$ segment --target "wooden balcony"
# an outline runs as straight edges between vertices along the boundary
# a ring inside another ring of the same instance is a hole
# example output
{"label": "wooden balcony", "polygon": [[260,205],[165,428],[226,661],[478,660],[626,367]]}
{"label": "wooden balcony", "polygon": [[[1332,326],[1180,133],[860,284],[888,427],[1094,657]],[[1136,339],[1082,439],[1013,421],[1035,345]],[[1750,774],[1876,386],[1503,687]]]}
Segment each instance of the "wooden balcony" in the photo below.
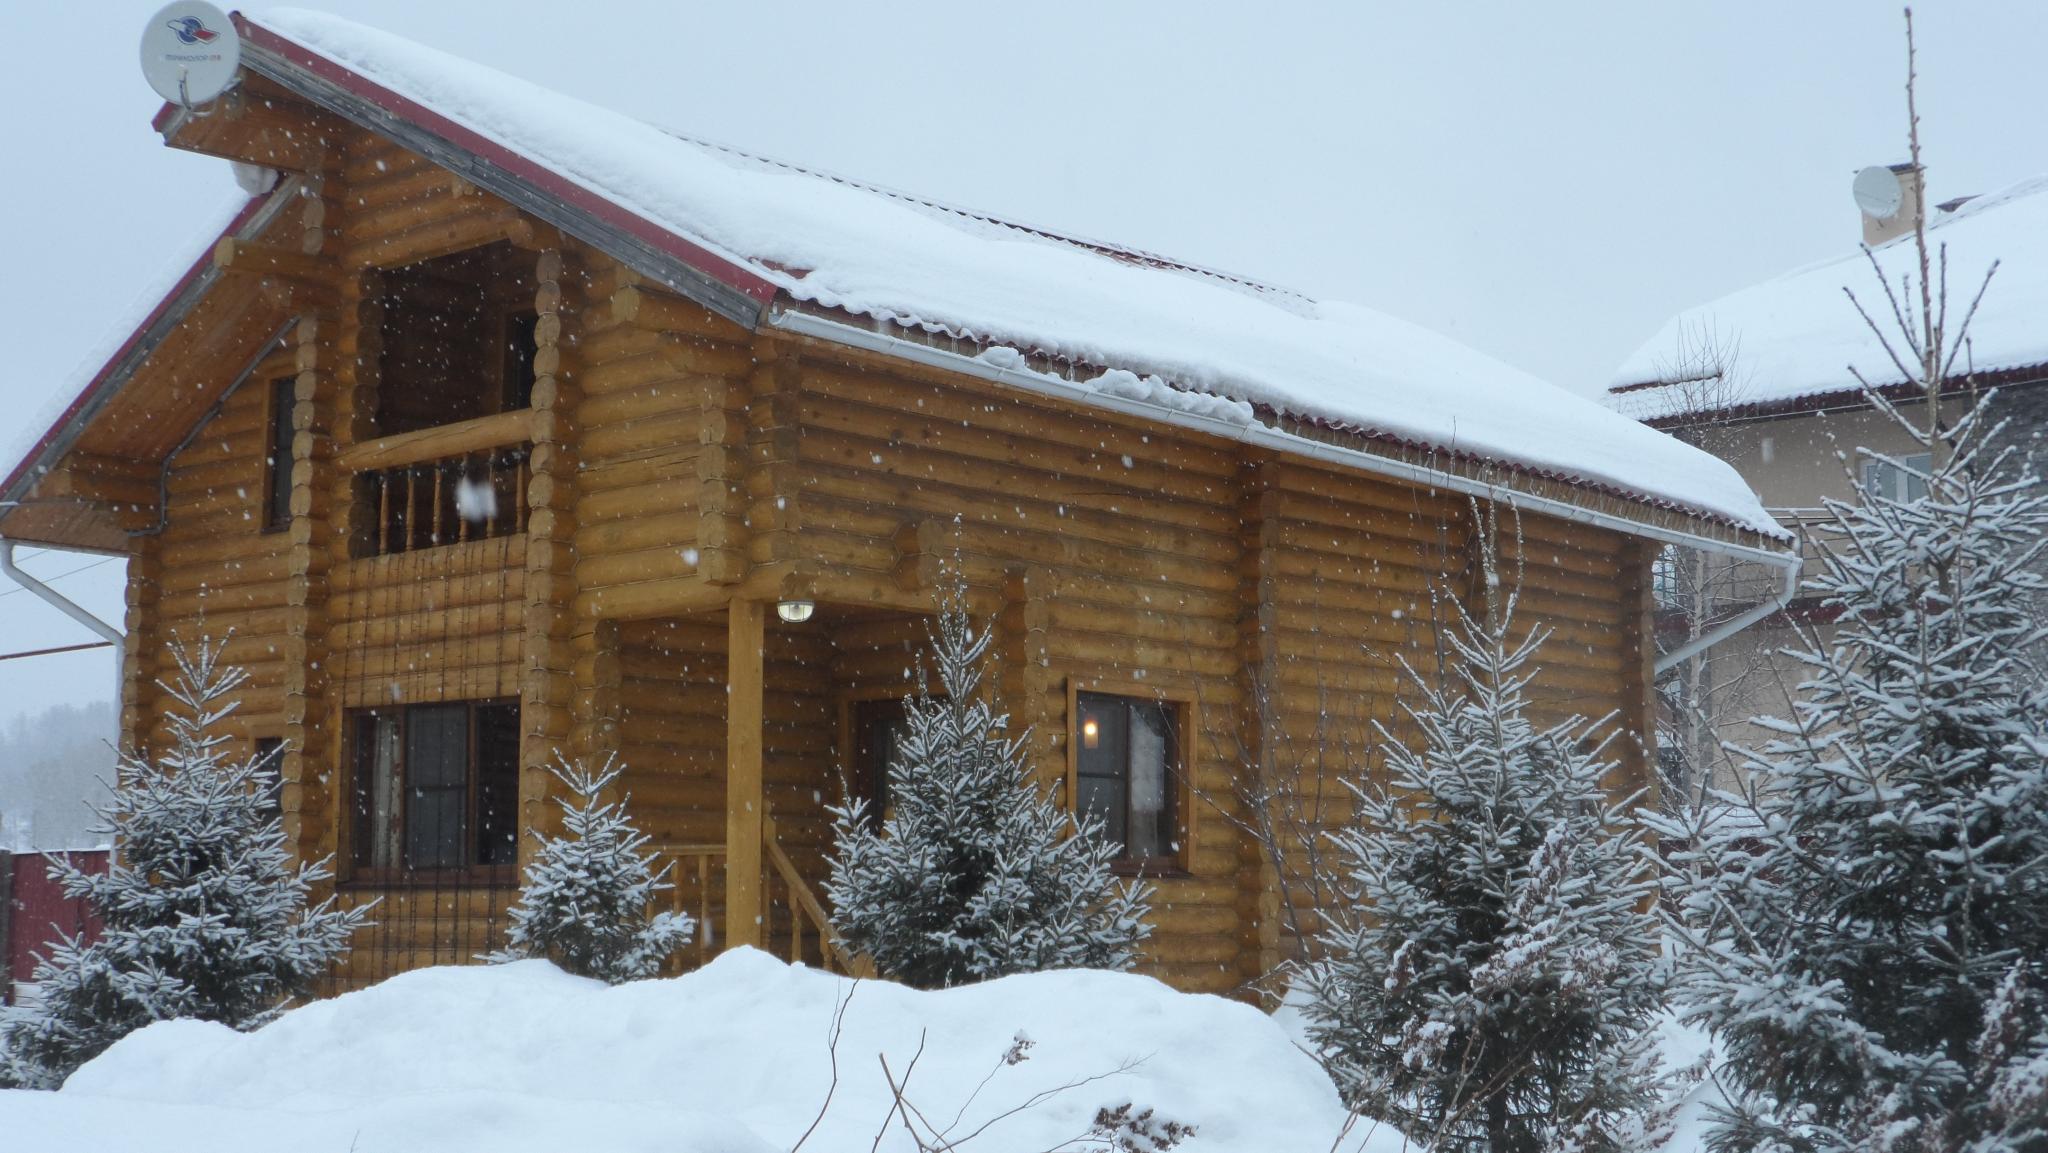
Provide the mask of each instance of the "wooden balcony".
{"label": "wooden balcony", "polygon": [[527,488],[530,477],[530,413],[522,409],[364,442],[341,452],[339,466],[356,476],[356,557],[381,557],[469,542],[524,534],[528,520]]}

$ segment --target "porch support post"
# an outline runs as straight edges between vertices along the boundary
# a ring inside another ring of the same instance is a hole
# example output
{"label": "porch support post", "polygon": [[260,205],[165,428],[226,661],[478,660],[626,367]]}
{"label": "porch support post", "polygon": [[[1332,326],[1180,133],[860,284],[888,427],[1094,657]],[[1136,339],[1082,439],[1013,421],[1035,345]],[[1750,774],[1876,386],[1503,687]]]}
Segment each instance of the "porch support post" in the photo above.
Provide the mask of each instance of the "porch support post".
{"label": "porch support post", "polygon": [[728,605],[727,750],[727,805],[726,940],[728,947],[760,946],[763,940],[762,863],[763,818],[765,806],[762,751],[763,695],[764,601],[734,598]]}

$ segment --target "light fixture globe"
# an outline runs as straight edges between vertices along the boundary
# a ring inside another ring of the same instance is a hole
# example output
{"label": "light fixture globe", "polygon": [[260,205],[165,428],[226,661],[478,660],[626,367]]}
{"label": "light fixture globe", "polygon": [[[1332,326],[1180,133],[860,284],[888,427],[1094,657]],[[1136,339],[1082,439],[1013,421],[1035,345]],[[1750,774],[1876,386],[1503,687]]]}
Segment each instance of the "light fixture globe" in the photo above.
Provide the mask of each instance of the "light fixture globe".
{"label": "light fixture globe", "polygon": [[815,614],[815,603],[808,600],[785,600],[778,602],[776,607],[777,615],[782,621],[793,624],[803,624]]}

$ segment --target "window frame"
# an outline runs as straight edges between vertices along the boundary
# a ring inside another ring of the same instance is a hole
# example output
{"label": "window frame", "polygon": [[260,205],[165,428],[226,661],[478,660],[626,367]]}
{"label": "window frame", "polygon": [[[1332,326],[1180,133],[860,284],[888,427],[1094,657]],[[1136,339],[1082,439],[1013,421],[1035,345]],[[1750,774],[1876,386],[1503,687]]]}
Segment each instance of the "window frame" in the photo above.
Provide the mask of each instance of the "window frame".
{"label": "window frame", "polygon": [[1190,862],[1194,859],[1193,780],[1198,765],[1192,734],[1199,732],[1199,703],[1193,691],[1141,681],[1094,680],[1069,677],[1066,688],[1066,711],[1063,727],[1066,760],[1062,802],[1064,808],[1078,816],[1080,739],[1079,734],[1080,698],[1083,694],[1112,697],[1166,708],[1173,721],[1176,738],[1166,767],[1172,811],[1169,824],[1174,851],[1160,857],[1131,857],[1120,852],[1111,865],[1118,875],[1161,878],[1191,877]]}
{"label": "window frame", "polygon": [[[520,775],[516,751],[509,778],[513,785],[512,860],[494,864],[477,863],[484,784],[481,768],[480,713],[484,708],[512,706],[515,732],[519,731],[520,696],[503,696],[354,707],[341,709],[344,802],[348,807],[348,818],[343,824],[345,875],[341,882],[346,887],[397,888],[443,886],[451,884],[495,887],[516,883],[520,832],[518,815]],[[372,865],[358,860],[363,838],[361,825],[370,819],[358,811],[364,761],[362,746],[363,721],[385,713],[395,713],[401,759],[397,769],[398,844],[401,857],[410,857],[411,846],[405,825],[412,790],[404,757],[409,744],[409,714],[414,708],[465,707],[466,747],[462,836],[465,862],[461,865],[416,867],[404,860],[394,865]]]}
{"label": "window frame", "polygon": [[[1915,499],[1910,490],[1915,483],[1921,485],[1923,497],[1927,486],[1927,475],[1932,473],[1933,459],[1931,452],[1896,455],[1896,465],[1892,460],[1869,458],[1863,460],[1859,486],[1864,497],[1874,496],[1897,502],[1909,502]],[[1880,477],[1890,482],[1890,491],[1877,492]]]}
{"label": "window frame", "polygon": [[[274,534],[288,530],[292,522],[290,477],[293,466],[293,442],[296,430],[291,427],[291,411],[296,405],[296,378],[288,375],[269,379],[267,384],[265,404],[264,455],[261,494],[262,505],[261,530],[262,534]],[[283,481],[282,508],[279,507],[279,480]]]}

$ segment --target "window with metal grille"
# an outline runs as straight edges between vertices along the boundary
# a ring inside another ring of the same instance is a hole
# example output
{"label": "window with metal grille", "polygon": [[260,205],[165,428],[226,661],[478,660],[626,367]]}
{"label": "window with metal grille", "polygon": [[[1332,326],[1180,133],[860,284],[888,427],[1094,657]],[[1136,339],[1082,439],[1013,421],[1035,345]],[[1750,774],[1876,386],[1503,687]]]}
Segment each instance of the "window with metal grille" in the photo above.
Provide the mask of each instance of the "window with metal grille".
{"label": "window with metal grille", "polygon": [[350,860],[358,877],[440,870],[510,868],[516,861],[519,706],[515,700],[423,704],[359,710],[350,713],[353,815]]}

